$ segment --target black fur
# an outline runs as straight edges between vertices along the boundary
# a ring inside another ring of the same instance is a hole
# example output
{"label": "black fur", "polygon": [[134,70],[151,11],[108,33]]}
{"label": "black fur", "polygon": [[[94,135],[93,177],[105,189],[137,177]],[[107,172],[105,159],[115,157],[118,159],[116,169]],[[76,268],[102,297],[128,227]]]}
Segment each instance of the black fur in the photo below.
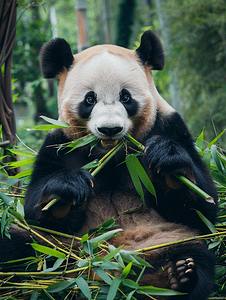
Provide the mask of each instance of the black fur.
{"label": "black fur", "polygon": [[149,30],[149,31],[144,32],[144,33],[141,38],[141,43],[139,47],[136,51],[137,54],[143,64],[151,66],[153,70],[162,70],[164,67],[164,51],[160,40],[158,36],[153,32]]}
{"label": "black fur", "polygon": [[72,64],[74,59],[69,45],[64,39],[60,38],[55,38],[57,39],[52,40],[44,45],[41,50],[40,55],[40,66],[42,74],[44,78],[54,78],[65,69],[69,70]]}

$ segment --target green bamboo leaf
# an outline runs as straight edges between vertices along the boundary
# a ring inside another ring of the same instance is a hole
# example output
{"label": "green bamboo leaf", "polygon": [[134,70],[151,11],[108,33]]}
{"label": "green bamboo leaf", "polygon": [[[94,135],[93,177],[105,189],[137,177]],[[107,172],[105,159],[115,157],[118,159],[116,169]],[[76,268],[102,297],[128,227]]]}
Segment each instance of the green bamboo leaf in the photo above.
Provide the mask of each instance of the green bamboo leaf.
{"label": "green bamboo leaf", "polygon": [[224,129],[218,136],[207,145],[208,148],[211,148],[212,145],[216,143],[219,138],[223,135],[226,129]]}
{"label": "green bamboo leaf", "polygon": [[93,255],[93,251],[94,247],[92,240],[87,240],[87,241],[83,243],[83,249],[87,254],[92,255]]}
{"label": "green bamboo leaf", "polygon": [[110,288],[106,299],[109,300],[113,300],[115,297],[119,286],[121,282],[121,278],[119,277],[115,277],[117,278],[114,278],[110,286]]}
{"label": "green bamboo leaf", "polygon": [[71,279],[63,281],[58,282],[49,286],[47,289],[48,292],[51,293],[56,293],[69,288],[70,287],[72,287],[76,282],[76,278],[71,278]]}
{"label": "green bamboo leaf", "polygon": [[9,151],[13,154],[19,155],[27,157],[34,157],[38,154],[34,151],[35,152],[25,150],[23,149],[24,150],[14,149],[7,149],[7,151]]}
{"label": "green bamboo leaf", "polygon": [[123,270],[121,276],[122,279],[125,279],[128,275],[130,272],[132,266],[132,262],[130,262]]}
{"label": "green bamboo leaf", "polygon": [[226,187],[226,178],[225,176],[218,173],[219,172],[212,171],[211,174],[214,180],[220,184]]}
{"label": "green bamboo leaf", "polygon": [[98,159],[95,159],[95,160],[83,166],[82,169],[88,170],[96,167],[100,165],[100,163]]}
{"label": "green bamboo leaf", "polygon": [[134,185],[143,202],[144,205],[145,203],[144,195],[141,183],[137,173],[137,171],[133,163],[133,161],[131,155],[127,155],[129,156],[126,156],[125,161],[129,172]]}
{"label": "green bamboo leaf", "polygon": [[14,217],[22,222],[24,222],[25,219],[24,218],[19,212],[11,208],[10,207],[9,212],[10,214],[14,216]]}
{"label": "green bamboo leaf", "polygon": [[34,243],[29,244],[34,248],[32,249],[34,249],[42,253],[53,256],[59,258],[65,258],[66,256],[65,254],[61,252],[51,248],[44,246]]}
{"label": "green bamboo leaf", "polygon": [[7,222],[6,223],[7,215],[8,211],[9,207],[3,211],[1,219],[1,233],[2,239],[4,234],[4,233]]}
{"label": "green bamboo leaf", "polygon": [[133,290],[135,291],[130,292],[127,296],[126,300],[137,299],[133,297],[133,294],[137,291]]}
{"label": "green bamboo leaf", "polygon": [[156,193],[153,185],[150,179],[140,163],[137,157],[133,154],[131,154],[132,161],[137,171],[137,173],[140,179],[149,192],[156,197]]}
{"label": "green bamboo leaf", "polygon": [[154,267],[152,266],[146,261],[138,256],[137,255],[136,259],[140,264],[140,265],[152,268]]}
{"label": "green bamboo leaf", "polygon": [[91,299],[91,295],[89,287],[87,283],[82,277],[78,277],[76,280],[76,283],[82,292],[85,296],[86,298]]}
{"label": "green bamboo leaf", "polygon": [[200,218],[212,233],[216,233],[216,230],[213,224],[199,211],[196,211]]}
{"label": "green bamboo leaf", "polygon": [[30,300],[37,300],[39,295],[39,291],[38,290],[34,290],[32,293]]}
{"label": "green bamboo leaf", "polygon": [[114,218],[112,218],[104,222],[101,226],[103,229],[107,229],[110,228],[115,225],[115,221]]}
{"label": "green bamboo leaf", "polygon": [[90,134],[82,138],[72,142],[68,145],[67,146],[67,147],[71,147],[72,148],[71,150],[66,153],[68,153],[80,147],[82,147],[89,144],[97,139],[93,134]]}
{"label": "green bamboo leaf", "polygon": [[52,272],[59,268],[65,260],[65,258],[58,258],[55,262],[53,266],[53,267],[45,269],[43,272]]}
{"label": "green bamboo leaf", "polygon": [[56,300],[46,291],[48,290],[42,289],[41,293],[42,295],[42,299],[46,299],[46,297],[44,296],[46,296],[51,300]]}
{"label": "green bamboo leaf", "polygon": [[140,289],[140,287],[137,283],[132,280],[128,279],[124,279],[122,282],[122,284],[129,287],[133,289]]}
{"label": "green bamboo leaf", "polygon": [[21,172],[14,176],[8,176],[11,178],[21,178],[26,177],[32,174],[33,170],[33,168],[26,170]]}
{"label": "green bamboo leaf", "polygon": [[13,198],[11,198],[11,197],[6,195],[2,192],[0,192],[0,199],[2,199],[4,203],[8,206],[12,205],[14,202]]}
{"label": "green bamboo leaf", "polygon": [[115,248],[115,247],[111,245],[108,247],[110,251],[111,252],[104,257],[105,261],[108,261],[116,255],[123,247],[123,245],[122,245],[117,248]]}
{"label": "green bamboo leaf", "polygon": [[102,243],[113,237],[117,232],[124,231],[121,229],[116,229],[114,230],[109,231],[105,233],[103,233],[103,234],[96,237],[91,240],[94,243]]}
{"label": "green bamboo leaf", "polygon": [[216,165],[219,171],[222,175],[226,176],[226,172],[222,163],[219,159],[218,156],[217,152],[216,145],[212,145],[211,148],[212,158],[213,158]]}
{"label": "green bamboo leaf", "polygon": [[198,137],[196,141],[196,144],[199,149],[202,150],[203,142],[203,137],[204,139],[203,132],[205,131],[202,131],[200,135]]}
{"label": "green bamboo leaf", "polygon": [[71,127],[70,126],[68,123],[59,121],[45,116],[40,116],[40,118],[41,118],[47,122],[52,124],[61,126],[65,128]]}
{"label": "green bamboo leaf", "polygon": [[50,131],[52,129],[56,129],[65,128],[65,126],[56,125],[44,124],[39,124],[41,125],[37,125],[31,128],[27,129],[27,131],[34,131],[32,130],[41,131]]}
{"label": "green bamboo leaf", "polygon": [[25,159],[20,161],[10,162],[6,164],[11,167],[9,168],[12,169],[28,165],[33,164],[35,161],[35,157],[31,157],[33,158]]}
{"label": "green bamboo leaf", "polygon": [[118,268],[115,263],[109,262],[110,261],[106,261],[102,263],[101,266],[102,269],[106,269],[111,270],[118,269]]}
{"label": "green bamboo leaf", "polygon": [[169,296],[182,295],[186,295],[186,293],[182,293],[172,290],[160,288],[158,288],[151,286],[143,286],[145,287],[141,287],[140,290],[137,290],[137,293],[143,294],[143,292],[150,295],[154,295]]}
{"label": "green bamboo leaf", "polygon": [[112,280],[108,274],[100,267],[94,267],[94,271],[102,280],[103,278],[103,281],[109,284],[113,283],[112,282]]}

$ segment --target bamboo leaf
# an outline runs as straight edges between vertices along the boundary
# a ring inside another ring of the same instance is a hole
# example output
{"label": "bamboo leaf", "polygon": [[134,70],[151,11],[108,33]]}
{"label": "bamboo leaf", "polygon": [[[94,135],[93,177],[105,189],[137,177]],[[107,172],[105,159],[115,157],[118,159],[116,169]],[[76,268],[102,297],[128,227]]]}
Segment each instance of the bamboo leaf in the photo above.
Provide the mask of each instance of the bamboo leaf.
{"label": "bamboo leaf", "polygon": [[219,171],[222,175],[226,176],[226,172],[222,163],[219,159],[218,156],[217,152],[216,145],[212,145],[211,148],[212,157],[214,160]]}
{"label": "bamboo leaf", "polygon": [[11,167],[9,168],[12,169],[28,165],[33,164],[35,160],[35,157],[31,157],[33,158],[25,159],[20,161],[10,162],[6,164]]}
{"label": "bamboo leaf", "polygon": [[95,160],[83,166],[82,169],[88,170],[96,167],[100,165],[100,163],[98,159],[95,159]]}
{"label": "bamboo leaf", "polygon": [[45,116],[40,116],[40,118],[41,118],[47,122],[52,124],[61,126],[67,128],[71,126],[68,124],[69,123],[59,121]]}
{"label": "bamboo leaf", "polygon": [[130,262],[123,270],[121,276],[122,279],[125,279],[128,275],[130,271],[132,266],[132,262]]}
{"label": "bamboo leaf", "polygon": [[118,269],[118,268],[115,263],[109,262],[110,261],[106,261],[102,263],[101,266],[102,269],[108,269],[109,270]]}
{"label": "bamboo leaf", "polygon": [[65,260],[65,258],[58,258],[55,262],[53,266],[53,267],[45,269],[43,272],[52,272],[59,268]]}
{"label": "bamboo leaf", "polygon": [[199,149],[202,150],[203,142],[203,130],[200,135],[198,137],[196,141],[196,144]]}
{"label": "bamboo leaf", "polygon": [[21,178],[26,177],[32,174],[33,170],[33,168],[26,170],[21,172],[14,176],[8,176],[11,178]]}
{"label": "bamboo leaf", "polygon": [[108,254],[104,257],[105,261],[108,261],[116,255],[123,247],[123,245],[122,245],[117,248],[113,247],[115,246],[110,245],[109,247],[110,253]]}
{"label": "bamboo leaf", "polygon": [[27,131],[34,131],[32,130],[41,131],[50,131],[52,129],[57,128],[55,129],[65,128],[65,126],[56,125],[44,124],[39,124],[41,125],[37,125],[31,128],[27,129]]}
{"label": "bamboo leaf", "polygon": [[93,134],[90,134],[82,138],[72,142],[68,145],[67,146],[67,147],[71,147],[72,148],[71,150],[66,153],[68,153],[76,149],[77,148],[82,147],[89,144],[97,139]]}
{"label": "bamboo leaf", "polygon": [[2,192],[0,192],[0,199],[2,199],[4,203],[8,206],[12,205],[14,202],[13,198],[11,198],[11,197],[6,195]]}
{"label": "bamboo leaf", "polygon": [[137,283],[132,280],[128,279],[124,279],[122,282],[122,284],[129,287],[133,289],[139,289],[140,287]]}
{"label": "bamboo leaf", "polygon": [[89,287],[87,283],[84,279],[85,278],[79,277],[76,279],[76,283],[82,292],[85,296],[86,298],[91,299],[91,295]]}
{"label": "bamboo leaf", "polygon": [[208,148],[211,148],[212,145],[216,143],[219,138],[223,135],[226,129],[224,129],[220,134],[207,145]]}
{"label": "bamboo leaf", "polygon": [[133,297],[133,294],[137,291],[133,290],[135,291],[130,292],[127,296],[126,300],[136,299]]}
{"label": "bamboo leaf", "polygon": [[140,163],[137,157],[133,154],[131,154],[132,160],[135,167],[137,171],[139,177],[142,182],[149,192],[156,197],[156,193],[153,185],[150,179]]}
{"label": "bamboo leaf", "polygon": [[167,296],[182,295],[186,295],[186,293],[182,293],[172,290],[160,288],[158,288],[151,286],[144,286],[146,287],[141,287],[140,290],[137,290],[137,293],[144,294],[141,292],[143,292],[150,295],[156,295]]}
{"label": "bamboo leaf", "polygon": [[3,211],[1,219],[1,235],[3,239],[4,230],[5,232],[6,225],[7,221],[6,223],[7,215],[8,211],[9,207]]}
{"label": "bamboo leaf", "polygon": [[121,282],[121,278],[119,277],[115,277],[117,278],[114,278],[110,286],[110,288],[106,299],[109,300],[113,300],[115,297],[119,286]]}
{"label": "bamboo leaf", "polygon": [[56,293],[66,289],[73,286],[76,282],[76,278],[71,278],[71,279],[63,281],[58,282],[49,286],[47,289],[48,292],[51,293]]}
{"label": "bamboo leaf", "polygon": [[107,283],[110,284],[112,283],[112,280],[106,272],[100,267],[94,267],[94,272],[102,279]]}
{"label": "bamboo leaf", "polygon": [[22,149],[23,150],[17,149],[6,149],[9,151],[13,154],[19,155],[27,157],[34,157],[38,154],[35,152],[34,152]]}
{"label": "bamboo leaf", "polygon": [[143,202],[144,205],[145,203],[144,195],[143,191],[142,186],[135,167],[133,163],[133,161],[131,155],[127,155],[129,156],[126,156],[125,161],[129,172],[134,185]]}
{"label": "bamboo leaf", "polygon": [[212,233],[216,233],[216,230],[213,224],[199,211],[196,211],[200,218],[209,229]]}
{"label": "bamboo leaf", "polygon": [[34,248],[32,249],[34,249],[42,253],[53,256],[59,258],[65,258],[66,256],[65,254],[61,252],[51,248],[44,246],[34,243],[29,244]]}
{"label": "bamboo leaf", "polygon": [[226,187],[226,177],[217,172],[212,171],[211,174],[214,180],[220,184]]}
{"label": "bamboo leaf", "polygon": [[123,231],[122,229],[117,229],[109,231],[105,233],[103,233],[103,234],[96,237],[91,240],[94,244],[94,242],[97,243],[102,243],[106,241],[112,237],[118,232]]}

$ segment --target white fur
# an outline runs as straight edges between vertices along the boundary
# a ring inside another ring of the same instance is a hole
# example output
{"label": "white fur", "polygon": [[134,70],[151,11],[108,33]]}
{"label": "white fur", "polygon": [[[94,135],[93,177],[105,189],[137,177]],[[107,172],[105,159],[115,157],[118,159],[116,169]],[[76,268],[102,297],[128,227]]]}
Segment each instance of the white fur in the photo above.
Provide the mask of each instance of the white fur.
{"label": "white fur", "polygon": [[[157,104],[152,95],[149,88],[149,84],[143,68],[139,64],[136,60],[110,53],[105,49],[100,53],[81,63],[77,62],[69,72],[64,87],[59,100],[59,112],[61,121],[67,121],[64,108],[69,107],[70,113],[74,114],[74,118],[78,118],[78,104],[83,101],[86,94],[90,91],[94,91],[97,96],[97,103],[92,110],[91,117],[87,124],[90,131],[99,138],[103,136],[97,131],[97,127],[123,127],[123,131],[114,138],[119,138],[127,132],[132,124],[131,120],[128,116],[126,110],[120,100],[120,93],[122,89],[127,89],[131,94],[133,99],[137,101],[139,106],[138,115],[143,116],[145,109],[145,115],[148,115],[148,125],[153,124],[156,114]],[[150,111],[147,112],[148,103],[151,103],[150,107]]]}

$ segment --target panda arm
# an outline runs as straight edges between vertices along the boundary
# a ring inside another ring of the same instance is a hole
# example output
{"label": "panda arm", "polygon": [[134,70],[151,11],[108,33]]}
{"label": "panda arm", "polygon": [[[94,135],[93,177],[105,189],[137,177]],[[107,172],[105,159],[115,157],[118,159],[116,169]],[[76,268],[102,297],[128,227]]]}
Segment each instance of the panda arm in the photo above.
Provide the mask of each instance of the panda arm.
{"label": "panda arm", "polygon": [[50,200],[57,198],[58,200],[58,207],[61,212],[70,208],[71,204],[72,203],[76,204],[72,207],[78,207],[84,200],[90,196],[92,188],[91,183],[92,177],[88,171],[84,170],[80,170],[80,167],[86,163],[82,158],[81,154],[78,159],[76,155],[72,151],[71,154],[66,154],[69,148],[62,150],[57,153],[57,149],[52,145],[58,145],[69,141],[61,130],[57,130],[48,134],[45,141],[38,154],[30,184],[29,184],[25,199],[25,218],[39,220],[43,225],[50,219],[49,223],[53,223],[54,218],[49,211],[42,211],[42,209]]}
{"label": "panda arm", "polygon": [[192,190],[175,179],[174,174],[180,174],[186,177],[207,193],[214,198],[216,204],[217,198],[216,190],[211,177],[207,169],[199,155],[196,151],[190,134],[184,122],[176,111],[171,116],[165,117],[158,113],[155,125],[151,131],[149,137],[146,141],[147,148],[146,155],[146,159],[151,171],[151,177],[156,188],[157,196],[157,206],[153,201],[152,206],[154,205],[159,212],[171,221],[176,221],[196,226],[196,223],[200,223],[196,210],[198,210],[212,222],[215,222],[217,210],[217,205],[208,202]]}

